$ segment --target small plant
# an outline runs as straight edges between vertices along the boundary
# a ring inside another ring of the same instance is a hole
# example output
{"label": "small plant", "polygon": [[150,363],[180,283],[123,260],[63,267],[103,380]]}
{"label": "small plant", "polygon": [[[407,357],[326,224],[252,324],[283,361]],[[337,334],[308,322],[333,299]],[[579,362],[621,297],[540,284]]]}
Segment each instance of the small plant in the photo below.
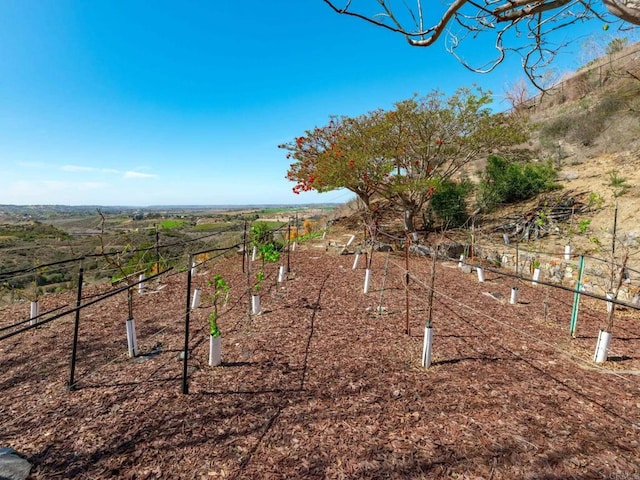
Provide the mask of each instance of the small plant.
{"label": "small plant", "polygon": [[587,219],[585,220],[580,220],[578,228],[580,233],[582,234],[586,233],[591,223],[591,220]]}
{"label": "small plant", "polygon": [[594,192],[589,193],[588,201],[588,205],[589,209],[597,209],[595,210],[602,208],[603,202],[604,204],[604,199],[601,195]]}
{"label": "small plant", "polygon": [[211,299],[213,305],[213,309],[208,318],[211,336],[216,337],[220,336],[220,332],[217,324],[218,318],[219,320],[218,306],[220,299],[224,297],[224,302],[228,301],[228,296],[230,288],[225,279],[220,274],[216,274],[213,279],[208,282],[209,286],[213,288]]}
{"label": "small plant", "polygon": [[273,242],[273,234],[269,226],[266,222],[257,222],[251,226],[251,243],[255,246],[259,248],[264,245],[266,245]]}
{"label": "small plant", "polygon": [[609,182],[608,186],[611,187],[613,194],[615,198],[619,197],[625,194],[631,186],[631,185],[627,183],[627,178],[620,175],[617,170],[613,169],[608,172],[609,178]]}
{"label": "small plant", "polygon": [[256,273],[256,281],[254,285],[254,288],[256,292],[260,291],[263,282],[265,277],[264,271],[265,270],[261,269]]}
{"label": "small plant", "polygon": [[254,289],[257,293],[259,291],[265,278],[264,268],[267,262],[272,263],[277,262],[280,258],[279,244],[274,239],[273,233],[268,224],[264,222],[256,222],[251,228],[252,244],[257,248],[257,252],[261,261],[261,266],[256,273],[256,281],[254,285]]}
{"label": "small plant", "polygon": [[589,237],[589,241],[595,245],[596,245],[597,249],[600,250],[602,246],[602,243],[598,237],[594,235],[593,235]]}
{"label": "small plant", "polygon": [[263,282],[265,278],[264,268],[266,263],[273,263],[277,262],[280,258],[280,253],[276,247],[273,243],[269,243],[261,246],[258,248],[258,252],[259,256],[262,261],[261,268],[257,271],[256,276],[256,282],[254,286],[256,292],[260,290]]}
{"label": "small plant", "polygon": [[548,224],[548,212],[543,211],[545,210],[540,210],[537,214],[536,223],[537,223],[539,227],[543,227],[547,222]]}
{"label": "small plant", "polygon": [[280,258],[280,253],[276,247],[273,243],[270,243],[259,247],[258,252],[263,261],[263,262],[276,263]]}

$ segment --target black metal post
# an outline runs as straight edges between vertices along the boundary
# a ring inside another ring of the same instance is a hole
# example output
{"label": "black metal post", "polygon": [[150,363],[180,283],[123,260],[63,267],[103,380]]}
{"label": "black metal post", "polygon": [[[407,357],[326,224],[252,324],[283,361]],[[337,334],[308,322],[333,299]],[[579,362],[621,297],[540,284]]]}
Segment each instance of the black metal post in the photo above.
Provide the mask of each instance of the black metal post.
{"label": "black metal post", "polygon": [[287,272],[290,272],[290,250],[291,230],[291,220],[290,218],[288,223],[287,230]]}
{"label": "black metal post", "polygon": [[159,244],[159,233],[158,229],[157,224],[154,224],[155,232],[155,245],[156,265],[156,273],[160,272],[160,268],[159,261],[160,263]]}
{"label": "black metal post", "polygon": [[247,254],[248,256],[247,249],[248,245],[247,244],[247,222],[245,219],[244,223],[243,238],[243,252],[242,269],[243,273],[247,273],[245,267],[245,263],[249,263],[248,262]]}
{"label": "black metal post", "polygon": [[616,242],[617,226],[618,206],[618,202],[616,201],[614,212],[613,236],[612,241],[612,255],[615,255]]}
{"label": "black metal post", "polygon": [[184,394],[188,394],[188,382],[187,378],[188,374],[188,355],[189,335],[190,313],[190,302],[192,278],[192,255],[190,254],[188,258],[187,275],[186,313],[185,318],[185,330],[183,366],[182,393]]}
{"label": "black metal post", "polygon": [[83,267],[80,267],[78,275],[78,283],[77,296],[73,342],[72,350],[71,363],[70,377],[68,385],[68,390],[75,390],[75,382],[74,378],[75,374],[76,358],[80,316],[80,308],[82,297],[83,271]]}
{"label": "black metal post", "polygon": [[408,232],[406,236],[405,247],[405,305],[406,310],[405,319],[405,333],[410,336],[410,319],[409,321],[410,314],[409,310],[410,308],[409,293],[408,289],[410,276],[409,271],[409,251],[410,237]]}

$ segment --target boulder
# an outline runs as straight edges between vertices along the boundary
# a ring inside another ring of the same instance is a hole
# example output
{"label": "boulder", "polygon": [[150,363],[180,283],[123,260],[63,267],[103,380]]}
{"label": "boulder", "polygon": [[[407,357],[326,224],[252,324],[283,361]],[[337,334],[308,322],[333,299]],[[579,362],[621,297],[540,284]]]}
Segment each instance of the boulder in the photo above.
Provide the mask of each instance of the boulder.
{"label": "boulder", "polygon": [[24,480],[29,476],[32,466],[27,460],[22,457],[19,453],[12,449],[7,447],[0,447],[0,480]]}

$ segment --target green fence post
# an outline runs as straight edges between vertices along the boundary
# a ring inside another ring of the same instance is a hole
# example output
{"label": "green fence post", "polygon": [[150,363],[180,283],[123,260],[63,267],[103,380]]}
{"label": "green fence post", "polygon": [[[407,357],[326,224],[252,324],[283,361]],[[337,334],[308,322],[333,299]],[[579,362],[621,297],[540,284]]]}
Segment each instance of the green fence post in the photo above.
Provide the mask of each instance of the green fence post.
{"label": "green fence post", "polygon": [[579,261],[579,267],[578,280],[576,283],[572,313],[570,328],[570,332],[571,336],[575,338],[575,334],[577,322],[579,307],[580,293],[582,286],[583,277],[584,269],[584,257],[585,256],[581,255]]}

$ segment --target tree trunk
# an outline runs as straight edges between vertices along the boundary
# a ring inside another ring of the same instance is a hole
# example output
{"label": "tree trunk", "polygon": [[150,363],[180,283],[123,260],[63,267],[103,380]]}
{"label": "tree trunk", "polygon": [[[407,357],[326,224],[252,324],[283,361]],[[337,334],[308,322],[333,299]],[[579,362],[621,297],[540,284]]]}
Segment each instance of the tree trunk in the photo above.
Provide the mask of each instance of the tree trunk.
{"label": "tree trunk", "polygon": [[405,231],[408,233],[413,233],[415,230],[414,219],[414,215],[413,211],[409,209],[405,209],[404,214],[404,219],[403,217]]}

